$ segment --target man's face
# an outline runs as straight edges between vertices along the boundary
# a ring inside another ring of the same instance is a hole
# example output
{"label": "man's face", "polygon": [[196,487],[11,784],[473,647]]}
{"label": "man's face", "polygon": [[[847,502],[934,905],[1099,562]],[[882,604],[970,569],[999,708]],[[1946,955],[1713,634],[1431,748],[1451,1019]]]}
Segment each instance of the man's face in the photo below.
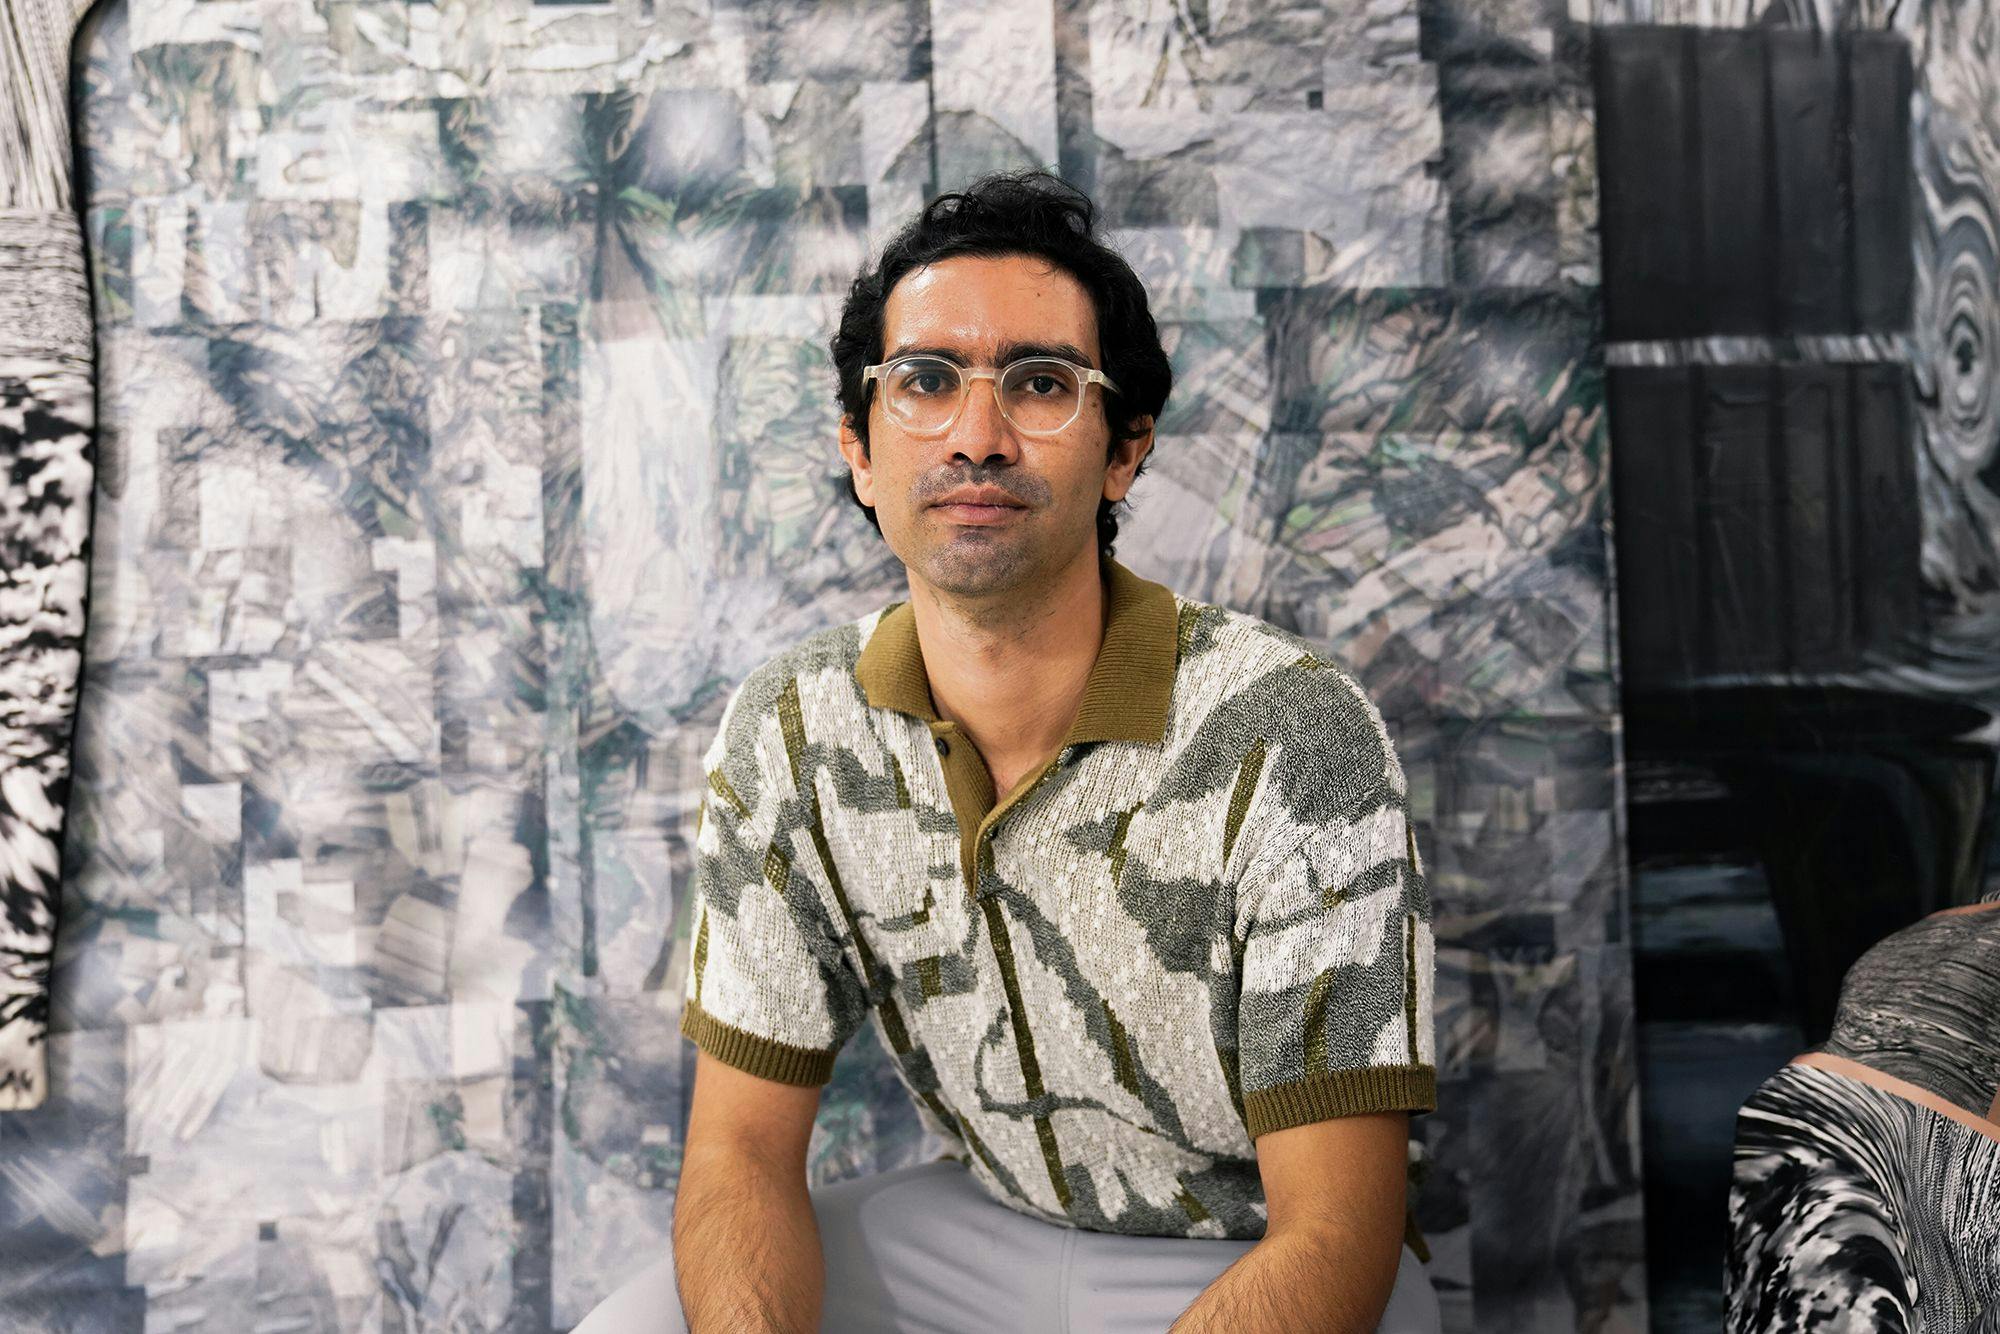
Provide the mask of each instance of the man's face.
{"label": "man's face", "polygon": [[[940,435],[908,434],[884,408],[879,380],[869,401],[869,457],[844,423],[840,443],[861,501],[874,507],[885,541],[914,574],[940,590],[970,596],[1044,584],[1088,551],[1094,563],[1099,499],[1121,500],[1150,442],[1150,435],[1124,445],[1106,466],[1110,434],[1101,384],[1086,388],[1076,420],[1054,436],[1025,436],[1002,417],[989,380],[973,380],[958,418]],[[969,366],[1000,367],[1021,354],[1057,354],[1086,367],[1102,369],[1094,306],[1078,280],[1036,256],[949,258],[903,276],[886,299],[883,323],[883,362],[914,351],[946,354]],[[991,513],[961,513],[939,503],[947,494],[964,487],[995,488],[1020,506]]]}

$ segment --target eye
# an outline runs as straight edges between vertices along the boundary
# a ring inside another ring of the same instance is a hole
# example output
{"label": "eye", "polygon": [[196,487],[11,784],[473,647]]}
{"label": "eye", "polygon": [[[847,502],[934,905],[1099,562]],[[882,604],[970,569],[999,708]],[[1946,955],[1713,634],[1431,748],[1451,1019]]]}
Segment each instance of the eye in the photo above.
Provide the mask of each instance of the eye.
{"label": "eye", "polygon": [[1034,396],[1051,396],[1062,392],[1064,387],[1061,378],[1051,373],[1041,372],[1030,375],[1024,383],[1024,387]]}
{"label": "eye", "polygon": [[951,372],[933,364],[909,366],[898,377],[897,386],[902,392],[919,397],[925,397],[951,393],[955,386],[955,377]]}

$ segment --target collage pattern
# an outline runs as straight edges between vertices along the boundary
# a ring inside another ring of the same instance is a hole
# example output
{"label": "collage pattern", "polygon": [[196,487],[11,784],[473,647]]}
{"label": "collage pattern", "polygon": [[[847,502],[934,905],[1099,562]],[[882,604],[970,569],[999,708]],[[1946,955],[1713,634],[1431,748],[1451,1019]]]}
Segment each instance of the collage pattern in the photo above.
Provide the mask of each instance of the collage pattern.
{"label": "collage pattern", "polygon": [[[652,1256],[668,1228],[694,1050],[677,1032],[703,757],[732,687],[776,651],[900,596],[904,572],[846,496],[824,343],[855,268],[927,195],[990,169],[1048,164],[1092,193],[1151,294],[1179,385],[1120,539],[1120,559],[1180,593],[1291,629],[1358,678],[1390,726],[1435,904],[1438,1111],[1423,1119],[1419,1215],[1448,1329],[1642,1329],[1645,1315],[1610,585],[1586,20],[1500,0],[1373,6],[877,3],[430,4],[167,0],[107,6],[79,34],[77,110],[100,402],[88,626],[51,990],[48,1099],[0,1120],[8,1262],[0,1270],[0,1323],[94,1328],[565,1328]],[[809,1152],[815,1182],[927,1160],[939,1150],[866,1027],[838,1060]]]}

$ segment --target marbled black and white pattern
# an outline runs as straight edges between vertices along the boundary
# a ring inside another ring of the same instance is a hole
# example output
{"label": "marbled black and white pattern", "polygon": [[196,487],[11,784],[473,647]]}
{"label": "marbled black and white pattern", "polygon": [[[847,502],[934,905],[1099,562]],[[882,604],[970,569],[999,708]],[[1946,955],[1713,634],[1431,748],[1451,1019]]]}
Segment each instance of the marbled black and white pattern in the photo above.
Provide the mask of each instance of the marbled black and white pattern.
{"label": "marbled black and white pattern", "polygon": [[82,239],[72,195],[68,60],[71,32],[89,0],[0,0],[0,460],[8,469],[0,481],[0,1111],[36,1106],[46,1095],[45,1048],[64,809],[69,791],[71,742],[85,628],[86,554],[93,476],[93,343]]}
{"label": "marbled black and white pattern", "polygon": [[2000,1098],[2000,907],[1933,915],[1880,941],[1850,968],[1843,981],[1832,1033],[1819,1050],[1851,1060],[1935,1094],[1977,1116],[1986,1116]]}
{"label": "marbled black and white pattern", "polygon": [[1761,1085],[1739,1113],[1729,1217],[1727,1324],[1728,1334],[1814,1334],[1829,1331],[1881,1334],[1992,1334],[2000,1325],[2000,1139],[1859,1080],[1819,1068],[1788,1066]]}

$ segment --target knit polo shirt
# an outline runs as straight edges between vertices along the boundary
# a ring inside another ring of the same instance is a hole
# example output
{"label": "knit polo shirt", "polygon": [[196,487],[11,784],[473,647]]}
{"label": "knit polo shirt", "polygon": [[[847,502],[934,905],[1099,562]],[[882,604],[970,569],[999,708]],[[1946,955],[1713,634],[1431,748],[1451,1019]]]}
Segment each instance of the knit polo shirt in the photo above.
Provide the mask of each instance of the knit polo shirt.
{"label": "knit polo shirt", "polygon": [[1100,555],[1106,597],[1102,641],[1074,721],[1057,749],[1002,795],[967,733],[936,712],[911,605],[901,601],[813,634],[756,668],[728,700],[712,747],[697,828],[695,936],[680,1029],[714,1058],[763,1078],[807,1087],[826,1083],[841,1045],[870,1017],[924,1121],[997,1202],[1049,1222],[1130,1235],[1261,1238],[1268,1218],[1252,1140],[1268,1131],[1356,1113],[1435,1108],[1431,904],[1406,813],[1406,781],[1381,716],[1356,683],[1298,636],[1244,613],[1188,600]]}

